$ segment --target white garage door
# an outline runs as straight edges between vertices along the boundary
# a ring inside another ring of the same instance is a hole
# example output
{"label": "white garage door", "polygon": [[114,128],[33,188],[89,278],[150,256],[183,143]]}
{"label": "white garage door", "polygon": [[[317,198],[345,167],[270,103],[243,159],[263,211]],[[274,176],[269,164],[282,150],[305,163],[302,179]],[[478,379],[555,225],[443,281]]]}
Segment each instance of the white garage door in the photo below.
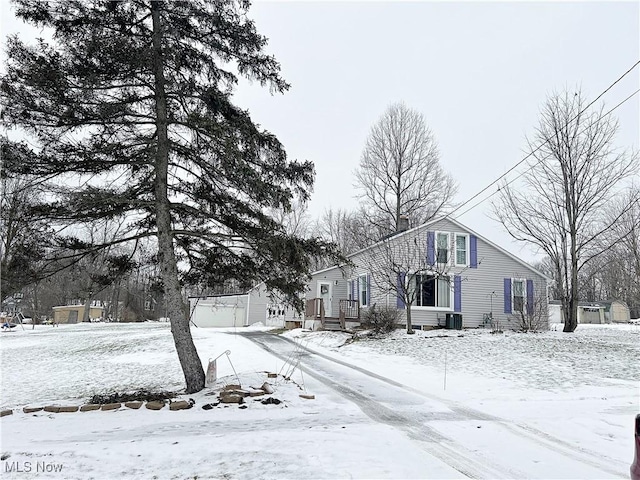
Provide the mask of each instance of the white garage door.
{"label": "white garage door", "polygon": [[245,313],[245,309],[233,305],[211,304],[198,304],[195,309],[192,319],[195,325],[199,327],[240,327],[244,325]]}

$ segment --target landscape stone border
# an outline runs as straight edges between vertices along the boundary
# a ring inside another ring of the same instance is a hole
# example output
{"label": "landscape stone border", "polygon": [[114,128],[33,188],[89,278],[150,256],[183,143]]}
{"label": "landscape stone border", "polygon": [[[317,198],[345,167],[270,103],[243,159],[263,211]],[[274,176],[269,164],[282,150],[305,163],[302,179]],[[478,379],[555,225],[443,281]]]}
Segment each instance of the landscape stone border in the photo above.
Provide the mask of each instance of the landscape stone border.
{"label": "landscape stone border", "polygon": [[[73,405],[62,406],[58,405],[51,405],[35,407],[24,406],[21,411],[26,414],[36,413],[42,411],[49,413],[67,413],[95,411],[116,411],[124,407],[137,410],[144,404],[148,410],[160,410],[164,408],[167,402],[163,400],[154,400],[152,401],[132,401],[121,403],[93,404]],[[256,397],[275,393],[273,386],[265,381],[260,388],[243,388],[238,384],[228,384],[213,392],[204,395],[218,395],[219,403],[227,403],[244,404],[244,397]],[[169,400],[169,410],[174,411],[190,409],[196,404],[192,399],[187,400],[180,399],[176,400]],[[13,415],[13,409],[0,410],[0,417]],[[315,399],[315,395],[299,394],[302,399]],[[279,374],[266,372],[269,379],[277,378]],[[202,405],[205,410],[210,409],[212,404]],[[277,404],[282,402],[267,402]],[[239,408],[246,408],[245,405]]]}

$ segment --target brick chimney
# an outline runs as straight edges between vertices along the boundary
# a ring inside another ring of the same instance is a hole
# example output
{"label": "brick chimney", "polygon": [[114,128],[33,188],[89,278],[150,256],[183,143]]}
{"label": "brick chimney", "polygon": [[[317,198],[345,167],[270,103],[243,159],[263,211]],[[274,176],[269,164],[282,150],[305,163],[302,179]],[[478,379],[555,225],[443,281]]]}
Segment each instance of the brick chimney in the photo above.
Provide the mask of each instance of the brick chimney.
{"label": "brick chimney", "polygon": [[398,220],[397,232],[401,232],[409,229],[409,219],[407,215],[403,214],[401,214]]}

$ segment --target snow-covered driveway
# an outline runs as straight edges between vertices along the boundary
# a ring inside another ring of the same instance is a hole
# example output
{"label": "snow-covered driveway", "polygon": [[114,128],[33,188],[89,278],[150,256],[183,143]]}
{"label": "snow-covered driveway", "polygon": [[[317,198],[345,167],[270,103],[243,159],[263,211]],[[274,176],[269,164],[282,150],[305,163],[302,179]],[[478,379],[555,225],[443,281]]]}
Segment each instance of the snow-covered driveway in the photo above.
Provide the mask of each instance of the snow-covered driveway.
{"label": "snow-covered driveway", "polygon": [[[242,334],[270,353],[299,368],[306,374],[328,386],[355,404],[374,421],[388,425],[405,433],[412,442],[469,478],[612,478],[624,476],[628,464],[603,457],[601,453],[572,445],[527,425],[518,425],[508,420],[408,386],[337,358],[317,352],[300,342],[295,343],[282,337],[260,332]],[[481,445],[495,445],[498,440],[499,448],[477,448]]]}

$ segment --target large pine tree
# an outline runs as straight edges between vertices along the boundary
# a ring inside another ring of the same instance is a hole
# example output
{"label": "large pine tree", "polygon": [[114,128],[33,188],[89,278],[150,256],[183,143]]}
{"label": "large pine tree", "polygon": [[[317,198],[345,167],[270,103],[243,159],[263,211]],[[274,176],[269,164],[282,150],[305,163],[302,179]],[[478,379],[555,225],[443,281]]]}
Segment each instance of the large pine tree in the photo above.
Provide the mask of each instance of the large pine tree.
{"label": "large pine tree", "polygon": [[[181,293],[181,280],[216,283],[232,280],[244,286],[261,279],[294,300],[303,290],[311,256],[334,251],[330,245],[289,235],[265,212],[272,208],[288,210],[295,198],[306,201],[314,179],[313,163],[290,161],[277,138],[253,123],[248,113],[232,104],[231,95],[240,75],[282,94],[290,86],[281,78],[279,63],[264,51],[267,39],[257,33],[254,23],[247,18],[249,2],[229,0],[150,1],[146,0],[114,1],[63,0],[59,1],[15,0],[16,16],[53,33],[51,42],[40,39],[28,46],[17,37],[8,38],[6,72],[0,83],[5,122],[27,132],[36,146],[32,155],[13,155],[11,142],[4,145],[4,166],[10,174],[34,175],[49,179],[51,201],[39,212],[56,223],[75,223],[94,219],[127,218],[126,234],[117,239],[118,243],[155,236],[166,303],[177,353],[185,376],[187,392],[196,392],[204,387],[204,372],[190,333],[188,311]],[[87,245],[88,252],[103,245]]]}

